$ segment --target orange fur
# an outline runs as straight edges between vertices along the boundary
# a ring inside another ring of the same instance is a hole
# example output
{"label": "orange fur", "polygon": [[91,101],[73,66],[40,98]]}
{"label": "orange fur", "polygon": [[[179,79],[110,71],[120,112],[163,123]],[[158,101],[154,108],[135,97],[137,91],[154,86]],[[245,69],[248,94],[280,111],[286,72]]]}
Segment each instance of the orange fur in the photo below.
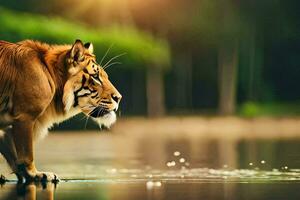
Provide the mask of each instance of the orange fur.
{"label": "orange fur", "polygon": [[4,156],[17,176],[29,180],[36,178],[41,180],[46,177],[47,180],[55,178],[52,173],[41,173],[37,171],[34,164],[33,149],[33,143],[35,139],[44,136],[52,125],[67,119],[76,114],[82,112],[96,118],[97,121],[108,126],[115,122],[115,116],[114,112],[118,107],[121,96],[114,86],[110,82],[106,73],[96,62],[92,45],[88,44],[84,45],[79,39],[72,45],[51,45],[30,40],[26,40],[18,43],[12,43],[0,41],[0,120],[5,128],[4,132],[0,130],[0,151]]}

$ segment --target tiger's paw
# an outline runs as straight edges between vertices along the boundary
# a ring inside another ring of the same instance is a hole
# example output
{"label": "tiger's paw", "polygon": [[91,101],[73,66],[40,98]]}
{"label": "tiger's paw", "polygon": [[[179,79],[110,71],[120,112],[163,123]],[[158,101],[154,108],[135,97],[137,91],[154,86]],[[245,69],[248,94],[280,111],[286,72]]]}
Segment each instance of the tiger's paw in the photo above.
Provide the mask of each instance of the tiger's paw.
{"label": "tiger's paw", "polygon": [[29,183],[33,182],[38,183],[38,182],[45,183],[51,183],[49,182],[56,184],[59,182],[59,179],[56,174],[55,174],[51,172],[37,172],[33,174],[28,174],[24,176],[23,176],[21,180],[19,179],[20,182],[23,182],[23,177],[25,180],[25,182]]}
{"label": "tiger's paw", "polygon": [[37,172],[35,176],[34,177],[30,177],[36,182],[47,182],[58,183],[59,181],[59,179],[56,174],[55,174],[51,172]]}
{"label": "tiger's paw", "polygon": [[1,174],[0,177],[0,185],[2,185],[6,183],[7,179]]}
{"label": "tiger's paw", "polygon": [[27,167],[23,164],[18,166],[18,173],[16,173],[18,178],[19,182],[23,182],[23,179],[25,179],[25,182],[47,182],[58,183],[59,181],[57,175],[51,172],[41,172],[36,170],[35,167]]}

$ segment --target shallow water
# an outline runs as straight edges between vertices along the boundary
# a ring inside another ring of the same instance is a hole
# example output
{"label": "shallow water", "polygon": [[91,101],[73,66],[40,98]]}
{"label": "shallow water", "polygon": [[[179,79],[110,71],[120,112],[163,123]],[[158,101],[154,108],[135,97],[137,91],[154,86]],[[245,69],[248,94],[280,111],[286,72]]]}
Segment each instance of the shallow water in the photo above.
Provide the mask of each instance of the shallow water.
{"label": "shallow water", "polygon": [[38,199],[51,200],[49,199],[69,200],[114,199],[131,200],[140,199],[165,199],[184,200],[189,199],[193,200],[204,199],[284,199],[299,199],[300,195],[298,191],[299,185],[295,183],[284,182],[270,183],[247,183],[231,182],[227,183],[217,182],[168,182],[170,181],[162,182],[162,186],[156,186],[152,188],[147,187],[144,182],[85,182],[75,181],[77,182],[60,183],[55,190],[53,185],[49,185],[43,189],[42,186],[31,185],[27,186],[21,186],[17,189],[15,184],[8,184],[1,188],[1,200],[13,200],[22,197],[29,200],[37,198]]}
{"label": "shallow water", "polygon": [[20,197],[27,199],[58,199],[62,200],[73,199],[128,199],[132,200],[139,199],[172,199],[176,200],[183,199],[299,199],[300,195],[298,188],[300,184],[300,138],[293,138],[283,139],[279,138],[263,139],[252,138],[250,139],[219,137],[218,138],[181,135],[168,136],[155,134],[151,135],[139,135],[138,133],[129,135],[100,133],[71,133],[65,134],[57,133],[48,136],[46,140],[37,145],[36,162],[40,170],[47,170],[56,172],[62,180],[55,188],[53,184],[44,185],[16,185],[15,178],[7,171],[6,175],[10,181],[0,188],[0,200],[11,200]]}

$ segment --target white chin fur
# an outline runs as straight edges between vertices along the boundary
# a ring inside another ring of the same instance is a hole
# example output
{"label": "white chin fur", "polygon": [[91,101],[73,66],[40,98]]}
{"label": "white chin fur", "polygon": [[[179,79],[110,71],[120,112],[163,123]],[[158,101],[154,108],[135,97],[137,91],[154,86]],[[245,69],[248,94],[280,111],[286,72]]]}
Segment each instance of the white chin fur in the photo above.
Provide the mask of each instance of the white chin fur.
{"label": "white chin fur", "polygon": [[116,118],[116,113],[112,111],[102,117],[97,118],[93,118],[93,120],[97,122],[101,128],[101,125],[103,125],[108,128],[112,127],[110,126],[112,125],[116,122],[117,116]]}

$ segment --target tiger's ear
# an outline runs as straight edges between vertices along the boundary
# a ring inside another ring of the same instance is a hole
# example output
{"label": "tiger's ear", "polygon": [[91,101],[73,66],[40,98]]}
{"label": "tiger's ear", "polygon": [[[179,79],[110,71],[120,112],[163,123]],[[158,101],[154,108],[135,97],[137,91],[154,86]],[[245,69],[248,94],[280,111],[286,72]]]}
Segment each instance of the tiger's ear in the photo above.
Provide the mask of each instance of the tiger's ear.
{"label": "tiger's ear", "polygon": [[78,62],[82,61],[84,58],[84,51],[85,49],[83,44],[81,40],[77,39],[73,45],[71,49],[70,56],[71,59],[73,59],[73,61]]}
{"label": "tiger's ear", "polygon": [[93,54],[94,50],[93,44],[91,43],[85,43],[84,46],[89,52],[91,54]]}
{"label": "tiger's ear", "polygon": [[79,70],[80,69],[76,69],[76,63],[82,62],[84,59],[84,54],[85,48],[81,40],[77,39],[73,45],[70,51],[69,60],[70,63],[75,63],[75,66],[71,67],[69,70],[70,73],[73,74],[77,73]]}

